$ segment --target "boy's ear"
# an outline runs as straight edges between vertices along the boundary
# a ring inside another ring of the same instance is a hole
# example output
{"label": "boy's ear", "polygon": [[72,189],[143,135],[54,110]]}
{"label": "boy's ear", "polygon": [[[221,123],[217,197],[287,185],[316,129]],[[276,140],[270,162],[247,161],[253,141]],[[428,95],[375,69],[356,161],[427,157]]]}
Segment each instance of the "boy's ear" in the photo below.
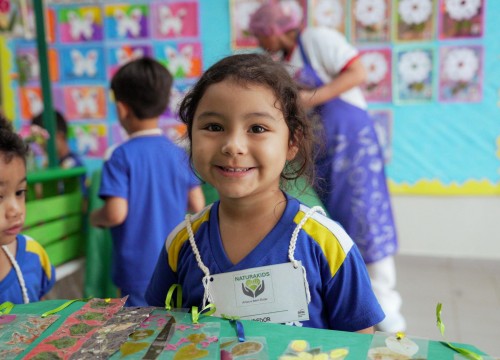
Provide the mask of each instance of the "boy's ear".
{"label": "boy's ear", "polygon": [[126,104],[120,101],[118,101],[116,102],[117,114],[119,119],[126,119],[130,112],[130,107]]}

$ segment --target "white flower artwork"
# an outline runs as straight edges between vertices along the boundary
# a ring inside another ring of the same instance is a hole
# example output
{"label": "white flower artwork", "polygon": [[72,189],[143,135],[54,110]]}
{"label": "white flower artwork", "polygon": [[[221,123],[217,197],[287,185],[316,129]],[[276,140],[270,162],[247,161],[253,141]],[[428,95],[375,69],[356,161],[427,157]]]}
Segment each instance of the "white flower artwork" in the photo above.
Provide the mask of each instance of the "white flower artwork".
{"label": "white flower artwork", "polygon": [[479,69],[479,60],[477,54],[472,49],[466,48],[457,48],[449,51],[444,60],[443,68],[445,77],[452,81],[466,83],[471,82],[477,74]]}
{"label": "white flower artwork", "polygon": [[374,26],[379,24],[383,22],[386,15],[386,4],[384,0],[356,0],[354,8],[354,15],[357,21],[366,27]]}
{"label": "white flower artwork", "polygon": [[454,20],[459,21],[468,20],[472,18],[478,14],[481,6],[481,0],[445,0],[446,11],[450,17]]}
{"label": "white flower artwork", "polygon": [[408,85],[422,83],[427,80],[429,76],[432,69],[432,62],[427,52],[419,50],[414,50],[403,53],[400,58],[398,65],[398,71],[403,82]]}
{"label": "white flower artwork", "polygon": [[376,84],[382,81],[385,77],[388,71],[388,66],[387,62],[385,58],[381,53],[373,51],[374,52],[368,52],[362,55],[360,59],[364,66],[367,71],[367,84]]}
{"label": "white flower artwork", "polygon": [[344,16],[344,11],[342,5],[339,0],[319,0],[316,5],[314,9],[314,15],[317,25],[322,26],[338,29],[342,24]]}
{"label": "white flower artwork", "polygon": [[402,0],[399,2],[398,11],[400,15],[403,22],[409,25],[416,25],[421,24],[425,22],[430,18],[432,13],[433,5],[431,0]]}

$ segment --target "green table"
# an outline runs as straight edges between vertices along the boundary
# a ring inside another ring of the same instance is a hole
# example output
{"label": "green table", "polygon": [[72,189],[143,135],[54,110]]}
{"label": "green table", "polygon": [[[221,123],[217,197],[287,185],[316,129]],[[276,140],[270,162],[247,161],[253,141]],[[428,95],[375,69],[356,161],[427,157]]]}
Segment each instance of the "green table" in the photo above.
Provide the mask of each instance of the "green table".
{"label": "green table", "polygon": [[[347,359],[360,360],[365,360],[372,339],[372,335],[317,329],[295,327],[276,324],[265,324],[257,322],[243,320],[244,327],[246,336],[264,336],[267,340],[270,359],[277,359],[287,347],[291,340],[302,339],[307,340],[312,347],[321,346],[325,350],[341,347],[349,347],[350,353]],[[41,314],[62,305],[66,300],[49,300],[41,302],[23,305],[16,305],[10,314]],[[63,322],[65,318],[83,306],[84,302],[75,302],[57,314],[62,316],[50,327],[22,354],[18,358],[20,359],[42,340],[57,329]],[[429,346],[428,359],[445,360],[453,360],[455,352],[438,341],[430,341]],[[235,331],[231,324],[226,320],[213,317],[203,317],[199,322],[216,321],[221,323],[221,332],[220,337],[235,336]],[[457,345],[482,354],[478,349],[470,345],[458,344]]]}

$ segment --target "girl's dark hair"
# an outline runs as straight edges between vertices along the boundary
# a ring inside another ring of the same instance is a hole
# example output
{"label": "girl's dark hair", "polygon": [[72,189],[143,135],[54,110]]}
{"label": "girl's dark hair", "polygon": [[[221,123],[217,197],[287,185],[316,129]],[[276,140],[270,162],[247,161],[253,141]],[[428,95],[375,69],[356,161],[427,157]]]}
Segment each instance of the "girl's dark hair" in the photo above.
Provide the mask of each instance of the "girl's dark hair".
{"label": "girl's dark hair", "polygon": [[4,116],[0,114],[0,155],[6,163],[10,163],[14,157],[19,157],[26,161],[26,157],[28,153],[29,149],[28,147],[17,133],[15,133],[11,124]]}
{"label": "girl's dark hair", "polygon": [[313,150],[314,142],[312,128],[303,108],[299,105],[299,94],[297,86],[284,67],[273,60],[266,54],[239,54],[226,57],[208,68],[195,85],[187,94],[180,105],[179,114],[181,121],[187,125],[187,135],[192,142],[192,128],[194,116],[199,103],[209,86],[229,79],[244,86],[249,84],[262,85],[272,90],[277,100],[279,108],[282,112],[289,130],[289,136],[295,143],[299,150],[294,160],[288,162],[281,175],[282,183],[288,180],[295,180],[302,176],[311,183],[314,177],[313,172]]}

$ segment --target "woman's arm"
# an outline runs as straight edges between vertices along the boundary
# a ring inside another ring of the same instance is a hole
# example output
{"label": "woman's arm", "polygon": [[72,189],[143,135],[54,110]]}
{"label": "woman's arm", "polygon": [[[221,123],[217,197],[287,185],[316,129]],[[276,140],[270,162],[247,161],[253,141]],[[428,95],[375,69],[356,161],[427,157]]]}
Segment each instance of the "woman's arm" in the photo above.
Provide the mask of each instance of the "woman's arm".
{"label": "woman's arm", "polygon": [[350,63],[347,67],[328,83],[318,88],[311,90],[301,90],[300,94],[303,106],[310,108],[320,105],[332,99],[337,97],[344,92],[365,82],[366,78],[366,71],[362,63],[358,57]]}

